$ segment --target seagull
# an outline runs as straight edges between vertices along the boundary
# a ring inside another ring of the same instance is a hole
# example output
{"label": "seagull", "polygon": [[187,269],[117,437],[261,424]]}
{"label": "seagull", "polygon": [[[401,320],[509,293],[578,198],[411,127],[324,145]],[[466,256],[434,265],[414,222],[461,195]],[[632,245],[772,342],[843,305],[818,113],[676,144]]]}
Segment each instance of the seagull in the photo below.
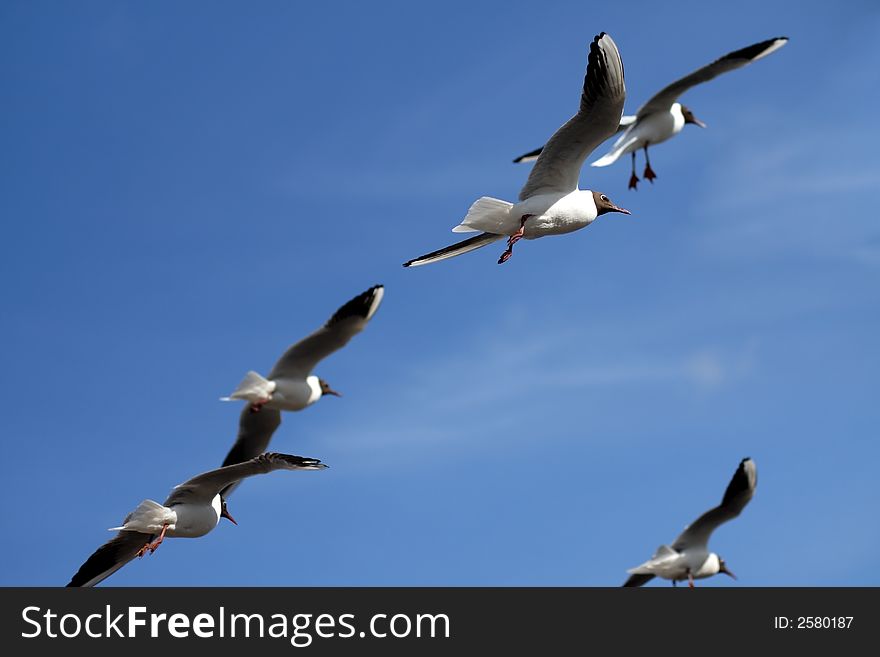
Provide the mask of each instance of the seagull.
{"label": "seagull", "polygon": [[724,560],[715,553],[708,551],[708,541],[713,531],[720,525],[738,516],[753,496],[757,483],[757,472],[755,462],[750,458],[744,458],[729,483],[720,505],[704,513],[678,536],[671,546],[665,545],[660,546],[650,560],[627,571],[630,575],[623,587],[639,587],[656,576],[672,580],[674,586],[677,581],[688,580],[690,588],[694,588],[694,580],[709,577],[720,572],[737,579],[728,568]]}
{"label": "seagull", "polygon": [[[234,391],[221,401],[229,401],[241,399],[250,401],[250,412],[258,412],[265,407],[278,410],[298,411],[316,402],[324,395],[342,396],[321,379],[310,373],[317,363],[347,344],[349,340],[363,329],[379,307],[384,295],[384,285],[375,285],[349,301],[339,308],[323,326],[306,338],[289,347],[276,363],[266,379],[254,371],[249,371]],[[263,450],[257,450],[254,455],[259,454]]]}
{"label": "seagull", "polygon": [[[234,392],[221,400],[228,401],[242,399],[248,401],[240,416],[238,437],[223,463],[224,466],[248,460],[265,451],[273,434],[281,422],[281,410],[298,411],[314,403],[325,395],[342,396],[322,379],[309,373],[320,361],[347,344],[352,337],[362,331],[377,310],[384,296],[384,286],[375,285],[341,306],[323,326],[310,335],[288,348],[265,378],[253,371],[248,372]],[[224,492],[225,497],[234,485]]]}
{"label": "seagull", "polygon": [[166,537],[196,538],[205,535],[215,528],[222,517],[237,524],[229,513],[221,489],[244,478],[279,470],[319,470],[328,467],[316,459],[277,453],[266,453],[242,463],[213,470],[199,475],[175,487],[162,505],[148,498],[124,519],[123,525],[109,529],[120,533],[96,550],[85,562],[69,582],[67,587],[92,587],[104,580],[136,557],[142,557],[148,552],[153,554]]}
{"label": "seagull", "polygon": [[405,267],[425,265],[469,252],[507,237],[507,248],[498,260],[499,265],[511,258],[514,244],[520,240],[567,233],[589,226],[600,214],[611,212],[630,214],[628,210],[618,207],[602,192],[577,189],[581,166],[588,155],[617,130],[624,104],[625,92],[623,65],[616,45],[610,36],[603,32],[591,42],[579,111],[554,133],[532,170],[516,204],[489,197],[481,197],[470,208],[466,216],[453,232],[482,232],[476,236],[404,263]]}
{"label": "seagull", "polygon": [[[661,143],[678,134],[688,123],[704,128],[706,124],[695,116],[691,110],[677,101],[678,97],[692,87],[710,80],[721,74],[743,67],[776,51],[787,43],[788,37],[775,37],[732,52],[676,81],[659,91],[642,106],[635,115],[622,116],[616,132],[623,132],[606,155],[593,162],[592,166],[601,167],[608,166],[627,153],[631,153],[632,170],[628,188],[636,190],[639,179],[636,174],[636,152],[643,148],[646,162],[643,177],[652,183],[657,176],[651,167],[647,147]],[[541,154],[542,147],[515,159],[514,163],[534,161]]]}

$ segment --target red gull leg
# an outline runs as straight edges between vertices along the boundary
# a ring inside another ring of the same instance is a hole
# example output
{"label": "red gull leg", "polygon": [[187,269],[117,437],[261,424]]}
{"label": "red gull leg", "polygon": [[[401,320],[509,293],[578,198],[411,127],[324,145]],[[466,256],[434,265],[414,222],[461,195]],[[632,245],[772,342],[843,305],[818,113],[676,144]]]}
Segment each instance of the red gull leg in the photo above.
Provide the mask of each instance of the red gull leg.
{"label": "red gull leg", "polygon": [[138,557],[143,557],[146,553],[148,549],[151,555],[159,546],[163,541],[169,526],[168,524],[164,524],[161,532],[157,540],[151,543],[149,542],[140,549],[137,554]]}
{"label": "red gull leg", "polygon": [[689,570],[688,575],[689,588],[694,588],[694,579],[692,574]]}
{"label": "red gull leg", "polygon": [[629,182],[628,189],[636,189],[637,191],[637,186],[639,179],[636,174],[635,169],[635,163],[636,155],[635,151],[631,153],[632,172]]}
{"label": "red gull leg", "polygon": [[157,540],[148,546],[151,554],[156,550],[163,541],[169,526],[167,523],[163,525],[163,528]]}
{"label": "red gull leg", "polygon": [[646,159],[646,166],[643,174],[645,178],[653,184],[653,180],[657,178],[656,174],[651,168],[649,159],[648,154],[648,144],[644,148]]}
{"label": "red gull leg", "polygon": [[524,233],[524,227],[527,219],[534,215],[524,215],[521,219],[521,226],[514,234],[509,237],[507,248],[498,260],[498,264],[502,264],[508,260],[512,255],[513,245],[523,237]]}

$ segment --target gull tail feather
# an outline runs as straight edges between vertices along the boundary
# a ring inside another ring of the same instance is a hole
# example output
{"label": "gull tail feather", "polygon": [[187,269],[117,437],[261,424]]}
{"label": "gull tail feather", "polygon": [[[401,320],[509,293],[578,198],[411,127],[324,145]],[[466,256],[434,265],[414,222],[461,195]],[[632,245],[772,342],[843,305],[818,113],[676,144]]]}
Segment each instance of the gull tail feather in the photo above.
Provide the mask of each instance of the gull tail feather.
{"label": "gull tail feather", "polygon": [[412,267],[424,265],[454,257],[477,249],[492,243],[504,237],[505,236],[492,233],[481,233],[481,234],[411,260],[403,264],[404,267]]}
{"label": "gull tail feather", "polygon": [[482,231],[496,233],[503,233],[513,204],[503,200],[490,197],[481,197],[471,205],[466,216],[459,225],[453,228],[453,233]]}
{"label": "gull tail feather", "polygon": [[234,391],[227,397],[222,397],[221,401],[246,400],[255,403],[264,401],[270,398],[275,388],[275,383],[265,378],[254,371],[249,371],[242,380]]}
{"label": "gull tail feather", "polygon": [[[628,148],[638,141],[638,138],[635,137],[615,144],[613,148],[608,153],[597,160],[591,163],[591,166],[598,167],[602,167],[610,165],[617,161],[619,157],[626,153]],[[625,135],[620,138],[624,139],[626,135]]]}
{"label": "gull tail feather", "polygon": [[164,524],[173,524],[176,520],[173,511],[154,501],[148,499],[142,501],[135,510],[126,517],[122,526],[110,528],[109,531],[132,531],[144,533],[160,532]]}

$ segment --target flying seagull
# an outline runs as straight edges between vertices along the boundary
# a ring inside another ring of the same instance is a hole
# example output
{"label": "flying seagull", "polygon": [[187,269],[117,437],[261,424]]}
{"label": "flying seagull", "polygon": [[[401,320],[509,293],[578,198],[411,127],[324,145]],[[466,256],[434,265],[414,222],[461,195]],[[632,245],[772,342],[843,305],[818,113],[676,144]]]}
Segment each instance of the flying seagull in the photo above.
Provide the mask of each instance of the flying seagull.
{"label": "flying seagull", "polygon": [[724,560],[715,553],[708,551],[708,541],[713,531],[720,525],[738,516],[753,496],[757,483],[757,472],[755,462],[748,457],[741,461],[726,490],[720,505],[706,512],[684,530],[671,545],[661,545],[649,561],[627,571],[631,575],[622,586],[627,587],[641,586],[656,576],[672,580],[674,586],[677,581],[688,580],[690,588],[694,586],[694,580],[709,577],[720,572],[736,579],[732,572],[728,569]]}
{"label": "flying seagull", "polygon": [[[384,286],[376,285],[350,300],[337,310],[323,326],[310,335],[288,348],[265,378],[253,371],[248,373],[233,393],[222,399],[226,401],[240,399],[248,401],[240,416],[237,440],[223,462],[224,466],[248,460],[265,451],[273,434],[281,422],[281,410],[298,411],[316,402],[324,395],[341,396],[327,382],[310,373],[319,362],[348,343],[352,337],[362,331],[379,307],[384,295]],[[234,485],[223,492],[226,497]]]}
{"label": "flying seagull", "polygon": [[316,459],[277,453],[266,453],[242,463],[213,470],[199,475],[175,487],[163,504],[147,499],[125,518],[123,524],[110,530],[119,532],[116,536],[95,551],[85,562],[69,582],[68,587],[91,587],[104,580],[133,559],[155,551],[166,537],[197,538],[209,533],[224,517],[237,524],[228,511],[220,490],[245,478],[278,470],[319,470],[328,467]]}
{"label": "flying seagull", "polygon": [[578,112],[553,134],[534,166],[516,204],[489,197],[481,197],[470,208],[466,216],[453,232],[482,232],[476,236],[404,263],[405,267],[425,265],[469,252],[507,237],[507,248],[497,262],[501,265],[511,257],[514,244],[522,238],[530,239],[567,233],[586,227],[600,215],[609,212],[631,213],[615,204],[602,192],[577,189],[581,166],[590,153],[617,130],[625,99],[624,71],[620,55],[612,38],[603,32],[591,42],[586,73]]}
{"label": "flying seagull", "polygon": [[[648,147],[661,143],[678,134],[686,124],[692,124],[705,128],[706,124],[695,117],[691,110],[677,101],[678,97],[692,87],[710,80],[721,74],[737,69],[768,55],[784,46],[788,42],[788,37],[776,37],[732,52],[676,81],[662,89],[645,103],[634,116],[622,116],[617,131],[623,133],[616,141],[608,153],[594,162],[592,166],[601,167],[610,165],[627,153],[631,153],[632,174],[629,183],[629,189],[636,189],[639,180],[635,170],[636,151],[644,149],[646,163],[643,176],[651,182],[657,177],[650,165]],[[514,159],[514,163],[534,161],[542,151],[541,148]]]}

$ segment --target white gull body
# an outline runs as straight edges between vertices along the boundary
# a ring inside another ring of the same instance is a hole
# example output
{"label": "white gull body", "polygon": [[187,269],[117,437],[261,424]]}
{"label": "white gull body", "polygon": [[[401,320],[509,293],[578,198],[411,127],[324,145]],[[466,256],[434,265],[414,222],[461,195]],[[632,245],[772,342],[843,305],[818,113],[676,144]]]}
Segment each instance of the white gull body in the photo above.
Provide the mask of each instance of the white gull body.
{"label": "white gull body", "polygon": [[110,528],[110,531],[133,531],[147,534],[158,533],[166,529],[166,536],[190,538],[201,537],[215,528],[222,516],[223,502],[221,496],[218,492],[209,504],[184,502],[166,506],[149,499],[142,502],[126,519],[122,526]]}
{"label": "white gull body", "polygon": [[629,574],[655,576],[674,581],[684,581],[690,578],[695,580],[710,577],[720,572],[721,566],[721,558],[715,553],[699,548],[678,552],[666,545],[659,547],[652,559],[637,567],[627,570]]}
{"label": "white gull body", "polygon": [[634,152],[649,145],[654,145],[662,143],[681,132],[686,122],[681,103],[675,102],[668,110],[650,114],[638,121],[634,121],[628,129],[617,139],[609,152],[604,156],[592,163],[592,166],[600,167],[607,166],[613,163],[623,155]]}
{"label": "white gull body", "polygon": [[525,199],[515,204],[506,203],[490,212],[481,211],[486,202],[485,196],[474,204],[461,224],[453,228],[453,232],[468,232],[483,231],[503,235],[512,235],[519,229],[522,216],[531,215],[523,227],[523,239],[535,239],[539,237],[569,233],[587,226],[597,218],[598,210],[591,190],[575,190],[567,193],[555,192],[540,194]]}
{"label": "white gull body", "polygon": [[270,373],[269,378],[265,378],[255,371],[249,371],[236,388],[228,397],[220,398],[224,401],[245,400],[254,405],[255,410],[266,408],[277,410],[298,411],[303,409],[319,400],[324,394],[319,377],[315,375],[287,377],[282,374]]}

